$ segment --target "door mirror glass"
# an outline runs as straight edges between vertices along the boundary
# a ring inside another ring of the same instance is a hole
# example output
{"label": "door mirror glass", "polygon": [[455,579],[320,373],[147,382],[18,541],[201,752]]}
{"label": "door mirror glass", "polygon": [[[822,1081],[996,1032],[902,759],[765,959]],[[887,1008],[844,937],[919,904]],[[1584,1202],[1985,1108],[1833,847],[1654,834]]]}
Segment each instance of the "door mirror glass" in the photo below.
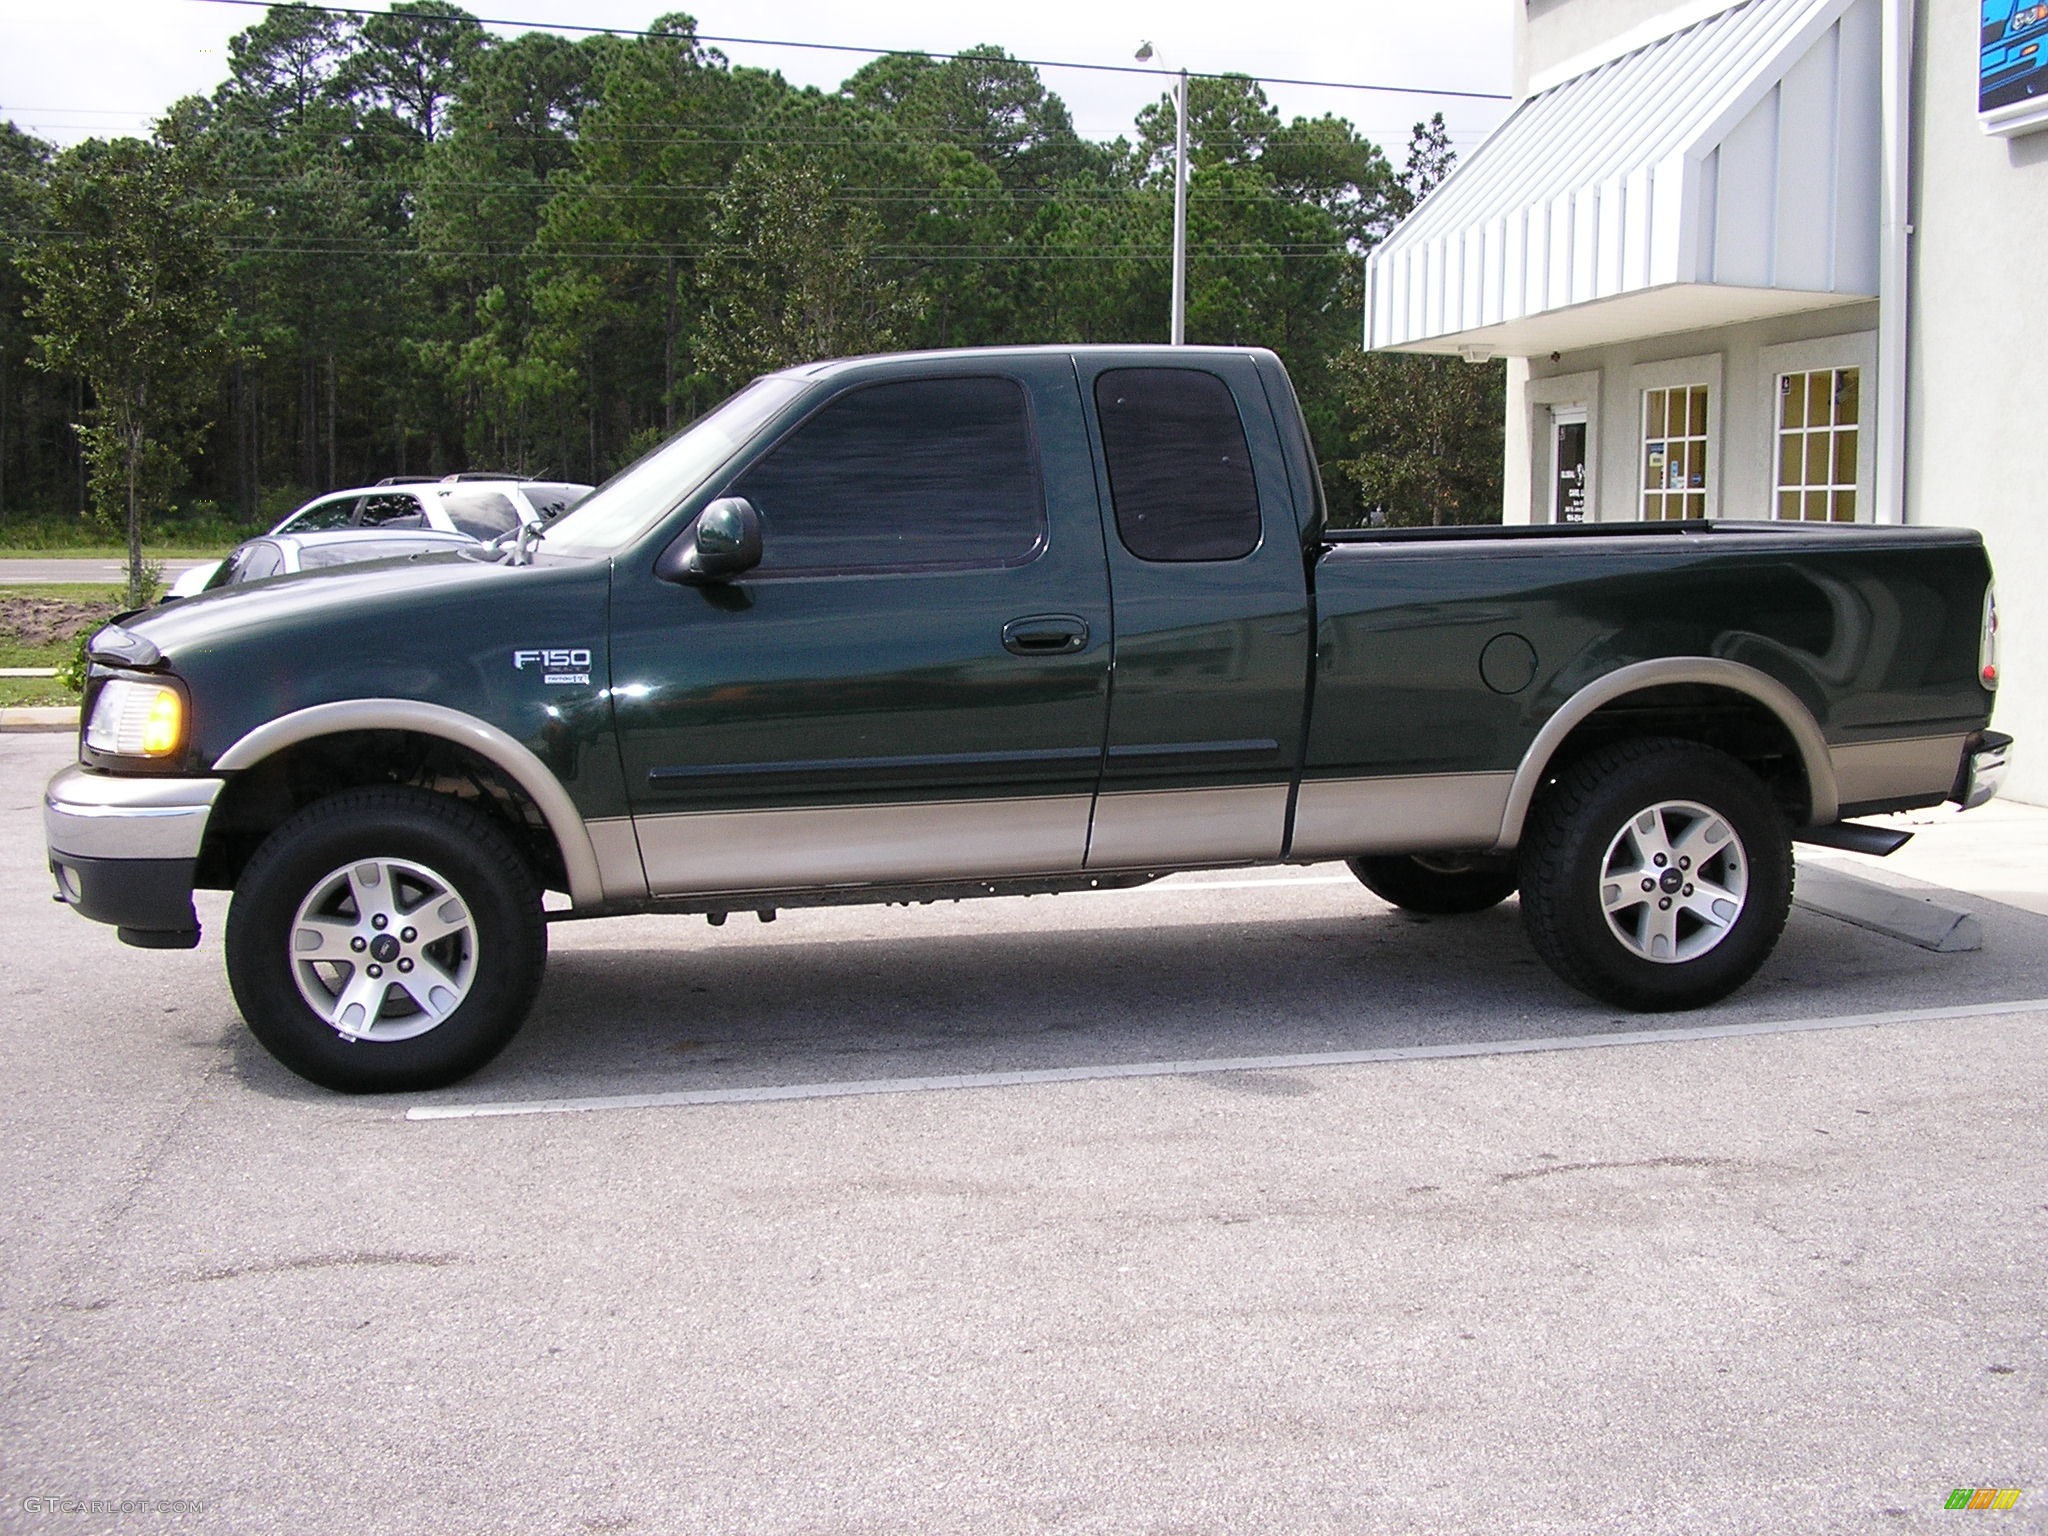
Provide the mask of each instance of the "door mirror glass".
{"label": "door mirror glass", "polygon": [[683,534],[664,553],[656,568],[661,579],[697,584],[726,581],[758,565],[762,557],[761,517],[751,503],[743,497],[725,497],[708,504]]}

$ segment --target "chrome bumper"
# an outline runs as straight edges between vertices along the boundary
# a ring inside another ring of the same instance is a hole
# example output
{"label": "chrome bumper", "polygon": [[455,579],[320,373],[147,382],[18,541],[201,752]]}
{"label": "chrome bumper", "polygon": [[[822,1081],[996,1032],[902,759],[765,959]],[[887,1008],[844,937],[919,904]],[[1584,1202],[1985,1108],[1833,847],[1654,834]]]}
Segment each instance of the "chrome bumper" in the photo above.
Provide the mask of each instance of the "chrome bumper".
{"label": "chrome bumper", "polygon": [[2012,738],[1999,733],[1985,732],[1974,738],[1965,752],[1956,782],[1950,797],[1966,810],[1980,806],[1997,795],[2008,767]]}
{"label": "chrome bumper", "polygon": [[88,919],[113,925],[124,942],[147,948],[187,948],[199,943],[200,932],[192,897],[197,862],[211,810],[224,782],[218,779],[127,778],[88,773],[75,766],[57,773],[45,790],[44,819],[48,857],[58,899]]}
{"label": "chrome bumper", "polygon": [[193,859],[198,856],[213,804],[223,786],[224,780],[109,776],[71,766],[55,775],[46,788],[44,802],[45,841],[52,856],[62,853],[90,859]]}

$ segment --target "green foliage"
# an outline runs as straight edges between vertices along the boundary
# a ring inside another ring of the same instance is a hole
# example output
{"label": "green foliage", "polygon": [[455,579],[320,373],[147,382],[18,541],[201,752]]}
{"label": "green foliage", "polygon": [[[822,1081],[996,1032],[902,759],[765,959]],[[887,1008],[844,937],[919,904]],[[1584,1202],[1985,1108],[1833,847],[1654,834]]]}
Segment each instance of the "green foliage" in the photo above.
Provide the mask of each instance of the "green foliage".
{"label": "green foliage", "polygon": [[[347,13],[276,4],[230,43],[226,77],[208,100],[180,103],[147,146],[83,146],[60,159],[26,136],[0,129],[0,503],[67,510],[109,496],[115,425],[82,355],[49,351],[46,372],[25,369],[31,280],[78,245],[42,215],[54,181],[75,179],[75,156],[138,155],[179,168],[182,208],[204,229],[191,262],[225,310],[224,339],[198,346],[167,391],[185,410],[124,456],[118,487],[157,512],[182,473],[234,523],[253,524],[328,486],[473,466],[596,480],[712,405],[750,373],[818,355],[896,347],[1164,340],[1168,330],[1174,122],[1170,96],[1143,110],[1126,140],[1088,142],[1033,67],[988,44],[942,60],[902,53],[864,64],[836,91],[797,89],[774,73],[732,66],[677,13],[633,37],[494,36],[449,0],[402,0],[388,9]],[[1411,473],[1419,420],[1475,420],[1480,406],[1446,399],[1403,418],[1401,388],[1450,388],[1435,371],[1404,379],[1357,358],[1363,254],[1450,164],[1443,124],[1419,125],[1404,171],[1338,117],[1284,119],[1250,78],[1192,81],[1188,340],[1273,346],[1289,364],[1331,466],[1332,501],[1352,514],[1443,515],[1485,499]],[[105,272],[128,271],[132,255],[107,249]]]}
{"label": "green foliage", "polygon": [[868,253],[880,231],[880,221],[864,209],[834,200],[835,189],[815,167],[796,157],[750,154],[742,157],[716,207],[710,230],[719,252],[703,264],[698,278],[707,300],[700,325],[698,353],[701,366],[730,388],[756,375],[816,358],[878,352],[891,348],[916,308],[895,283],[876,278],[869,269]]}
{"label": "green foliage", "polygon": [[229,207],[201,179],[202,162],[178,141],[126,141],[88,141],[57,158],[43,193],[45,233],[23,263],[35,290],[29,304],[41,366],[73,372],[89,384],[93,402],[77,429],[90,472],[90,493],[98,512],[124,526],[129,554],[129,596],[139,606],[146,577],[140,544],[147,513],[163,505],[183,472],[183,458],[200,430],[219,370],[233,354],[216,280],[222,263],[216,232]]}
{"label": "green foliage", "polygon": [[[1403,526],[1495,522],[1501,518],[1506,366],[1498,361],[1472,365],[1454,358],[1345,351],[1333,355],[1326,374],[1335,402],[1318,399],[1308,407],[1312,421],[1333,402],[1338,425],[1323,441],[1342,443],[1343,452],[1326,466],[1334,524]],[[1414,126],[1404,170],[1390,181],[1366,232],[1374,235],[1406,215],[1450,172],[1454,158],[1441,114]]]}

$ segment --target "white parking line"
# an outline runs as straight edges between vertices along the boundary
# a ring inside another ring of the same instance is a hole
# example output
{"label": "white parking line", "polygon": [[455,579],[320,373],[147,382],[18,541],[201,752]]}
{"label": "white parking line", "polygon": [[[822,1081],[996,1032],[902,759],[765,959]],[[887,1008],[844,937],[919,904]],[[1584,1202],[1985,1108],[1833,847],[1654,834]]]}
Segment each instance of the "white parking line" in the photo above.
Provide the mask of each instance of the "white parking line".
{"label": "white parking line", "polygon": [[1252,1057],[1220,1058],[857,1081],[813,1083],[487,1103],[417,1104],[405,1111],[407,1120],[438,1120],[751,1103],[1022,1086],[1102,1080],[1321,1067],[1669,1043],[2042,1012],[2048,1012],[2048,997],[2022,1000],[1784,1021],[1737,1023],[1617,1033]]}

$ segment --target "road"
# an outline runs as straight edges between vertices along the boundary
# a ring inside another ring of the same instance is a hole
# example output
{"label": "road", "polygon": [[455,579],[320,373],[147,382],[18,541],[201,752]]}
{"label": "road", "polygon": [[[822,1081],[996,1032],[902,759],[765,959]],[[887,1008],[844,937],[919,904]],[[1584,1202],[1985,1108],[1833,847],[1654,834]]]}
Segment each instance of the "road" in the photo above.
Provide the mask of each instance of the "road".
{"label": "road", "polygon": [[[125,583],[127,576],[126,560],[120,559],[48,559],[29,557],[0,557],[0,585],[104,584],[117,585]],[[163,579],[167,582],[193,566],[209,562],[186,559],[161,561]]]}
{"label": "road", "polygon": [[[544,998],[507,1055],[458,1089],[393,1101],[327,1096],[277,1069],[238,1025],[220,971],[221,900],[202,898],[207,941],[189,954],[132,951],[49,902],[35,819],[39,785],[70,750],[60,737],[0,736],[0,910],[10,942],[0,1022],[5,1167],[1,1528],[28,1531],[951,1533],[1929,1532],[2043,1530],[2048,1493],[2043,1240],[2048,1237],[2048,916],[1978,902],[1983,949],[1938,955],[1800,909],[1766,973],[1727,1005],[1675,1018],[1622,1017],[1563,990],[1529,954],[1513,908],[1432,923],[1390,912],[1334,868],[1191,876],[1142,892],[702,921],[645,918],[558,925]],[[22,1499],[193,1500],[198,1513],[38,1514]],[[1951,1488],[2021,1487],[2011,1513],[1944,1514]],[[1115,1076],[1126,1066],[1293,1056],[1309,1063]]]}

